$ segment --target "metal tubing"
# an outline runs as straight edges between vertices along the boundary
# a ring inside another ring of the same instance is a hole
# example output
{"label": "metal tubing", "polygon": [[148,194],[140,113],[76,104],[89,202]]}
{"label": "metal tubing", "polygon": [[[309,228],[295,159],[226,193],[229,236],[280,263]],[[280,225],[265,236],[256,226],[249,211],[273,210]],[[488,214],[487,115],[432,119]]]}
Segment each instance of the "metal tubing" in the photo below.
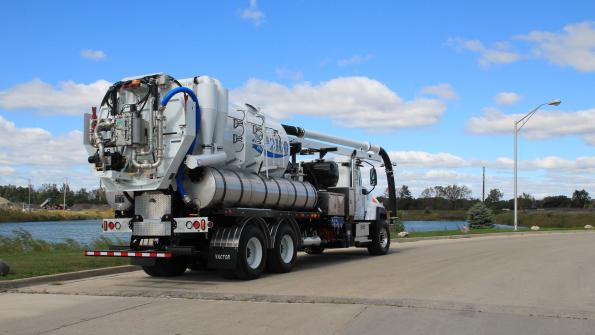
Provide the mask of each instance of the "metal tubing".
{"label": "metal tubing", "polygon": [[94,142],[94,146],[97,147],[100,160],[102,164],[102,167],[105,167],[105,162],[104,147],[103,143],[100,138],[99,132],[104,130],[108,130],[114,127],[114,124],[108,121],[103,121],[99,122],[96,126],[93,132]]}
{"label": "metal tubing", "polygon": [[320,237],[319,236],[315,236],[313,237],[304,237],[302,242],[302,246],[320,246],[322,243],[322,241]]}
{"label": "metal tubing", "polygon": [[[134,150],[132,153],[132,157],[131,161],[134,167],[144,169],[148,169],[157,168],[161,164],[163,156],[163,115],[164,107],[162,107],[158,110],[158,114],[156,118],[157,122],[157,137],[156,158],[155,162],[151,163],[139,163],[136,158],[137,154],[141,154]],[[153,151],[152,147],[150,152]]]}

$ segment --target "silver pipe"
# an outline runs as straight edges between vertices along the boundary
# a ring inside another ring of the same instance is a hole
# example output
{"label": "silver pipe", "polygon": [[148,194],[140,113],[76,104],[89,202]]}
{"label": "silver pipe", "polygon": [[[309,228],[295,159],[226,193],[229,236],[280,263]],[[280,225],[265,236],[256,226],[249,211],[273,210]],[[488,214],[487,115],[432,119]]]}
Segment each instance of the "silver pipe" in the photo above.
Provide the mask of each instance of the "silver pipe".
{"label": "silver pipe", "polygon": [[94,141],[94,145],[98,150],[99,157],[102,164],[102,167],[105,167],[106,161],[105,163],[104,147],[103,143],[100,137],[100,131],[108,130],[114,127],[114,124],[108,121],[103,120],[105,121],[100,121],[96,126],[93,132]]}
{"label": "silver pipe", "polygon": [[316,140],[337,144],[365,151],[370,151],[378,154],[380,150],[380,146],[372,144],[368,142],[362,142],[344,138],[334,136],[316,132],[304,129],[304,134],[300,137]]}
{"label": "silver pipe", "polygon": [[157,127],[157,139],[156,154],[156,158],[155,162],[151,163],[141,163],[136,160],[137,153],[136,149],[132,154],[131,161],[134,167],[144,169],[150,169],[157,168],[162,162],[164,148],[163,145],[163,112],[166,107],[161,107],[158,111],[156,119]]}
{"label": "silver pipe", "polygon": [[[147,155],[152,154],[154,149],[153,146],[153,142],[154,122],[154,111],[152,107],[150,107],[150,118],[148,136],[147,140],[148,140],[149,145],[148,150],[137,150],[135,147],[135,152],[136,150],[138,155]],[[154,105],[152,104],[152,102],[150,106]],[[152,100],[155,98],[151,98]]]}
{"label": "silver pipe", "polygon": [[316,236],[312,237],[304,237],[302,242],[302,246],[320,246],[322,242],[321,238],[319,236]]}

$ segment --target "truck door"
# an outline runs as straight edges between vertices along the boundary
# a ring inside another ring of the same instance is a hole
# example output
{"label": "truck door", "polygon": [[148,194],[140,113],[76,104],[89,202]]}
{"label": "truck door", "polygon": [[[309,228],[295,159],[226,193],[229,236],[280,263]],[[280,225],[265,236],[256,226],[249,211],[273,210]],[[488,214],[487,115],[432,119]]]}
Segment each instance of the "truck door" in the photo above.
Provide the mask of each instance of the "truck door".
{"label": "truck door", "polygon": [[358,165],[354,164],[354,178],[355,200],[355,209],[354,220],[365,220],[365,215],[366,205],[368,201],[368,195],[363,194],[363,189],[361,171]]}

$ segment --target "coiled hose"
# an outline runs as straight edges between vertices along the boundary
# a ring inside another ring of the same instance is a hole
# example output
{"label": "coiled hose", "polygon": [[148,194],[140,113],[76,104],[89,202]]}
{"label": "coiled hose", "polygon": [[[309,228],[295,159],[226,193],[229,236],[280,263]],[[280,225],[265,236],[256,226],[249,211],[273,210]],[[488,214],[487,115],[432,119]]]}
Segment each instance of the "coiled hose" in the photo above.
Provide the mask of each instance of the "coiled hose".
{"label": "coiled hose", "polygon": [[[181,86],[183,87],[177,87],[169,91],[163,98],[161,102],[161,108],[164,108],[173,96],[179,93],[185,93],[189,95],[196,105],[196,131],[195,138],[192,143],[186,155],[191,154],[195,146],[197,135],[200,128],[201,113],[199,103],[197,98],[194,92],[190,88]],[[178,169],[176,179],[176,183],[178,191],[183,201],[187,204],[191,204],[191,199],[186,192],[182,182],[185,169],[185,165],[183,160]]]}

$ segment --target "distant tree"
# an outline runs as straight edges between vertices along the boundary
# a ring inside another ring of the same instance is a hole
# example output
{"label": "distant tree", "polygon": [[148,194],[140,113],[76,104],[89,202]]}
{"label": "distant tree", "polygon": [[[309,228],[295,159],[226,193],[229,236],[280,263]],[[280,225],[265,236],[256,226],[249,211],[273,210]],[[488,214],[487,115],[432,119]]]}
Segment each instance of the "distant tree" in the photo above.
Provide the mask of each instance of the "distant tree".
{"label": "distant tree", "polygon": [[440,188],[440,196],[451,201],[466,199],[470,198],[472,193],[470,189],[466,186],[459,186],[455,184]]}
{"label": "distant tree", "polygon": [[536,202],[534,196],[528,193],[523,192],[521,196],[518,199],[518,203],[519,209],[527,209],[534,208]]}
{"label": "distant tree", "polygon": [[401,199],[412,199],[412,195],[407,185],[402,185],[400,189],[399,189],[397,193],[397,197]]}
{"label": "distant tree", "polygon": [[559,196],[554,196],[544,197],[542,204],[543,208],[565,208],[570,207],[572,203],[571,199],[566,196],[562,195],[557,195]]}
{"label": "distant tree", "polygon": [[409,189],[407,185],[402,185],[397,191],[397,206],[399,209],[403,209],[405,210],[410,209],[411,206],[413,201],[413,198]]}
{"label": "distant tree", "polygon": [[586,190],[582,189],[584,190],[575,190],[573,193],[571,201],[572,207],[577,208],[583,208],[588,207],[588,206],[591,202],[591,198],[589,194]]}
{"label": "distant tree", "polygon": [[469,227],[473,229],[476,228],[488,228],[492,227],[495,221],[495,217],[491,210],[482,203],[478,202],[469,209],[468,214],[468,219]]}
{"label": "distant tree", "polygon": [[423,190],[420,195],[420,198],[432,198],[436,197],[436,192],[434,188],[435,187],[428,187]]}
{"label": "distant tree", "polygon": [[488,194],[488,195],[485,199],[485,204],[488,206],[498,203],[502,198],[503,197],[503,193],[498,189],[491,189]]}

